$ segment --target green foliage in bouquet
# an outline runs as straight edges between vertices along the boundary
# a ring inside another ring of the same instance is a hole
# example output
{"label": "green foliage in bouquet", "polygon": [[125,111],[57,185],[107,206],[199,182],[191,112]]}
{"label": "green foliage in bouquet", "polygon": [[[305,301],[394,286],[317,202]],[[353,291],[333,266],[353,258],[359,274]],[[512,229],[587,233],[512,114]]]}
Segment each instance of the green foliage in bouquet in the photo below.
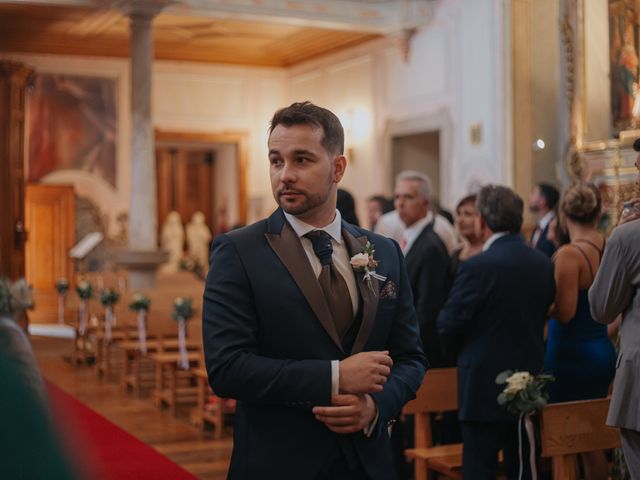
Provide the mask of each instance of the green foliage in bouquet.
{"label": "green foliage in bouquet", "polygon": [[120,296],[114,289],[107,288],[100,291],[100,302],[104,307],[111,306],[115,305],[119,300]]}
{"label": "green foliage in bouquet", "polygon": [[141,293],[135,293],[132,298],[132,302],[129,305],[129,309],[134,311],[138,311],[143,310],[148,312],[151,304],[151,299],[145,295]]}
{"label": "green foliage in bouquet", "polygon": [[497,399],[498,403],[506,408],[511,413],[516,415],[540,412],[545,407],[548,402],[549,396],[544,387],[547,383],[555,380],[554,376],[545,374],[536,375],[532,375],[528,372],[507,370],[500,373],[496,378],[497,385],[506,385],[503,391],[498,395]]}
{"label": "green foliage in bouquet", "polygon": [[65,295],[68,291],[69,287],[69,283],[67,279],[63,277],[56,281],[55,287],[59,295]]}
{"label": "green foliage in bouquet", "polygon": [[192,298],[175,297],[174,302],[174,310],[171,317],[175,320],[179,320],[181,318],[187,320],[193,316]]}
{"label": "green foliage in bouquet", "polygon": [[81,300],[90,300],[93,296],[93,288],[90,283],[85,281],[80,281],[76,287],[76,291],[78,295]]}

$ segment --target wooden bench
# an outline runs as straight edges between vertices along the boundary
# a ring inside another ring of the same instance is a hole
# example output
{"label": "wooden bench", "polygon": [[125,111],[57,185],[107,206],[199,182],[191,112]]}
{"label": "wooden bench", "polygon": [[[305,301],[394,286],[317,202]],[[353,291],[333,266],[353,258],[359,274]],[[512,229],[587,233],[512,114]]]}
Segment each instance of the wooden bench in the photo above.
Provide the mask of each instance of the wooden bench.
{"label": "wooden bench", "polygon": [[[202,428],[207,424],[211,424],[214,428],[214,435],[216,439],[222,438],[224,431],[224,416],[235,412],[235,407],[231,407],[227,406],[227,400],[216,396],[209,386],[207,371],[203,368],[197,368],[192,373],[197,382],[197,406],[192,410],[191,417],[192,423],[196,426]],[[211,402],[212,396],[215,401]]]}
{"label": "wooden bench", "polygon": [[405,405],[403,411],[404,415],[414,415],[415,448],[405,450],[405,456],[415,461],[415,480],[427,480],[429,471],[435,471],[454,479],[461,479],[462,453],[462,444],[457,444],[434,446],[432,438],[430,414],[453,411],[458,409],[457,388],[457,369],[453,368],[429,369],[415,399]]}
{"label": "wooden bench", "polygon": [[[140,397],[147,389],[155,387],[155,364],[149,355],[155,353],[177,352],[179,348],[178,338],[171,338],[153,339],[147,339],[146,345],[147,349],[147,356],[143,355],[140,349],[140,342],[136,340],[124,341],[117,344],[117,348],[123,352],[123,365],[122,388],[126,392],[133,391]],[[196,351],[200,350],[202,343],[200,340],[192,340],[186,339],[186,347],[188,351]]]}
{"label": "wooden bench", "polygon": [[[203,354],[201,350],[194,352],[188,352],[187,357],[190,368],[189,370],[183,370],[179,368],[177,364],[180,357],[179,352],[170,352],[151,354],[150,357],[155,364],[155,387],[153,396],[155,404],[160,408],[167,404],[172,415],[176,416],[178,404],[195,404],[197,400],[197,387],[192,385],[193,376],[190,369],[198,366],[203,363]],[[186,381],[187,385],[179,385],[180,380]]]}
{"label": "wooden bench", "polygon": [[581,453],[617,448],[621,445],[619,430],[605,425],[610,402],[610,398],[591,400],[548,404],[541,413],[541,433],[542,457],[552,457],[553,480],[578,480],[578,472],[577,455]]}

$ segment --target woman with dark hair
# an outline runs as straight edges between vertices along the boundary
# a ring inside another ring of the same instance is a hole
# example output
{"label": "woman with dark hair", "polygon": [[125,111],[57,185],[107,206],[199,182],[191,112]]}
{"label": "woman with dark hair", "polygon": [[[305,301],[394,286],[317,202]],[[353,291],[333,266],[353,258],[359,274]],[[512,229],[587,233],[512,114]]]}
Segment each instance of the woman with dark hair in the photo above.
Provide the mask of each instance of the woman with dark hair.
{"label": "woman with dark hair", "polygon": [[[554,256],[556,291],[555,301],[551,308],[544,369],[557,378],[548,388],[552,402],[574,401],[606,397],[615,372],[615,350],[607,335],[607,327],[593,321],[590,311],[588,292],[600,264],[606,240],[596,227],[601,211],[601,202],[598,190],[591,184],[578,183],[570,187],[563,195],[559,209],[561,222],[569,234],[570,242],[559,249]],[[607,478],[605,457],[601,452],[593,452],[582,456],[585,466],[585,479]]]}
{"label": "woman with dark hair", "polygon": [[460,263],[477,254],[481,253],[483,242],[480,236],[478,220],[478,212],[476,206],[476,194],[471,194],[462,198],[458,203],[456,207],[455,226],[464,242],[452,252],[452,272],[456,273],[460,265]]}
{"label": "woman with dark hair", "polygon": [[355,202],[353,196],[347,191],[339,188],[337,191],[337,203],[336,207],[340,212],[342,219],[349,223],[354,225],[359,226],[359,221],[355,209]]}

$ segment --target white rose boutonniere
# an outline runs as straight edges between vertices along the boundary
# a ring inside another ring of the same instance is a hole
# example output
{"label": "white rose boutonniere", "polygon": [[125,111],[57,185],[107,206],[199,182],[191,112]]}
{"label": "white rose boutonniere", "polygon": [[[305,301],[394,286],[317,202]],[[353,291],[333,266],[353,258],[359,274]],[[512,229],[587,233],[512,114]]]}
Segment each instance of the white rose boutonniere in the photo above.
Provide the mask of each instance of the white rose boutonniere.
{"label": "white rose boutonniere", "polygon": [[380,281],[385,281],[387,277],[377,274],[375,270],[380,262],[374,259],[374,251],[375,253],[374,245],[368,241],[364,247],[362,252],[351,257],[350,262],[354,271],[360,272],[364,272],[363,280],[366,282],[371,291],[375,293],[372,283],[371,278],[375,278]]}

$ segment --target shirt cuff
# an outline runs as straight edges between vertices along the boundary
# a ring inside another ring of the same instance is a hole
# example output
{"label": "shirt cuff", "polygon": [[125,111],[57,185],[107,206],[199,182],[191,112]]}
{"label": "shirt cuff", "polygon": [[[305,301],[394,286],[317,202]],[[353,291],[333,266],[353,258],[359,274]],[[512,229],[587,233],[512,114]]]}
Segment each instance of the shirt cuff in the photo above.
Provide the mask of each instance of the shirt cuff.
{"label": "shirt cuff", "polygon": [[331,360],[331,395],[339,395],[339,360]]}
{"label": "shirt cuff", "polygon": [[376,405],[376,414],[369,426],[364,429],[363,430],[364,435],[368,438],[370,438],[374,431],[377,424],[379,417],[379,413]]}

